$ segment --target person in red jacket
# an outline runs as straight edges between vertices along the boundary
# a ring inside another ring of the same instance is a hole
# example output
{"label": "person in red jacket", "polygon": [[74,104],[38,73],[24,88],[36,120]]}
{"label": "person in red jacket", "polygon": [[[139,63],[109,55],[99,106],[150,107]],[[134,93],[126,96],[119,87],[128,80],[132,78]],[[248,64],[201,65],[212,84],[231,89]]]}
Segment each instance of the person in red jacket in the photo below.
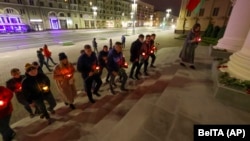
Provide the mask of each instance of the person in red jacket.
{"label": "person in red jacket", "polygon": [[0,86],[0,132],[2,135],[3,141],[11,141],[13,139],[16,134],[11,128],[9,124],[10,124],[10,120],[13,109],[11,102],[13,95],[12,91],[8,89],[3,86]]}
{"label": "person in red jacket", "polygon": [[49,66],[49,59],[54,65],[58,64],[54,62],[51,56],[51,52],[49,50],[47,45],[45,44],[43,48],[43,52],[45,57],[46,57],[46,62]]}

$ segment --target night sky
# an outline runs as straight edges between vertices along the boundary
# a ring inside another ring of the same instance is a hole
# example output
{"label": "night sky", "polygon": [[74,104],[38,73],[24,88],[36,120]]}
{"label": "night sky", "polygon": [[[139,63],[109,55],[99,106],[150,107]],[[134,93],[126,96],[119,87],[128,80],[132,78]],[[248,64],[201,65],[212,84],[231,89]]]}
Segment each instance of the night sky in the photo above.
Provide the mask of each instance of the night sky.
{"label": "night sky", "polygon": [[158,10],[166,12],[166,9],[171,8],[172,10],[172,14],[176,16],[179,16],[179,14],[181,3],[182,0],[141,0],[141,1],[151,4],[155,6],[155,10]]}

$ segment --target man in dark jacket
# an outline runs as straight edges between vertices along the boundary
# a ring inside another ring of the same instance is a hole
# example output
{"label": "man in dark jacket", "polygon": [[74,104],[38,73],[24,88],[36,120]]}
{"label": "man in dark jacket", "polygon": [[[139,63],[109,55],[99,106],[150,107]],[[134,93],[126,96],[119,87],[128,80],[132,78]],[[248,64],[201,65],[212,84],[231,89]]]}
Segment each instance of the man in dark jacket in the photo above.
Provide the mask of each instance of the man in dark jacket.
{"label": "man in dark jacket", "polygon": [[[25,75],[21,75],[20,72],[21,71],[17,68],[13,68],[12,70],[11,68],[11,72],[12,78],[7,81],[6,83],[6,87],[12,91],[14,94],[15,92],[16,97],[18,102],[24,106],[25,110],[29,113],[31,118],[33,118],[35,115],[32,110],[32,109],[29,104],[29,103],[23,93],[21,84],[23,79],[24,79]],[[36,112],[38,112],[37,110],[36,108]]]}
{"label": "man in dark jacket", "polygon": [[[101,77],[104,68],[106,68],[108,72],[107,63],[108,59],[107,61],[109,51],[108,50],[108,46],[104,45],[106,46],[103,46],[103,50],[99,52],[98,59],[99,64],[100,68],[100,75]],[[109,82],[109,73],[108,73],[106,78],[106,82]]]}
{"label": "man in dark jacket", "polygon": [[125,70],[123,69],[125,61],[122,52],[122,44],[121,42],[117,42],[116,41],[115,46],[109,53],[108,58],[108,66],[109,72],[111,75],[110,85],[110,89],[112,94],[116,94],[115,93],[112,86],[114,83],[115,78],[118,74],[121,78],[121,85],[120,89],[123,91],[127,91],[129,90],[125,89],[125,85],[127,80],[127,75]]}
{"label": "man in dark jacket", "polygon": [[85,90],[88,96],[89,100],[91,103],[95,103],[95,101],[92,96],[92,93],[91,89],[94,81],[96,83],[94,89],[93,94],[100,96],[100,95],[98,92],[100,87],[102,83],[102,81],[99,74],[99,69],[100,69],[98,65],[98,61],[96,55],[92,50],[90,45],[85,45],[84,47],[85,53],[81,55],[78,59],[77,66],[77,70],[81,73],[84,80],[85,88]]}
{"label": "man in dark jacket", "polygon": [[98,54],[98,50],[97,45],[96,38],[93,38],[92,45],[94,49],[94,51],[97,55]]}
{"label": "man in dark jacket", "polygon": [[10,126],[10,121],[13,109],[12,105],[11,100],[13,96],[13,93],[8,89],[2,86],[0,86],[0,132],[2,135],[2,137],[3,141],[11,141],[13,139],[16,134]]}
{"label": "man in dark jacket", "polygon": [[50,116],[47,111],[44,101],[45,99],[49,104],[49,106],[48,111],[49,111],[53,114],[55,113],[54,108],[56,105],[55,99],[54,98],[50,90],[50,81],[48,77],[44,74],[42,73],[38,73],[37,68],[30,64],[26,64],[25,68],[26,72],[26,76],[22,83],[22,88],[25,96],[30,104],[36,104],[40,111],[42,113],[41,118],[45,118],[44,117],[48,120],[48,124],[52,123],[51,122]]}
{"label": "man in dark jacket", "polygon": [[136,67],[136,69],[135,77],[138,81],[139,79],[139,75],[138,77],[140,69],[139,64],[140,50],[144,39],[144,35],[142,34],[141,33],[138,37],[138,39],[132,43],[130,50],[130,60],[132,63],[132,65],[129,77],[133,79],[135,78],[133,77],[134,71]]}
{"label": "man in dark jacket", "polygon": [[37,49],[37,55],[39,63],[41,68],[42,68],[44,64],[49,71],[50,72],[52,72],[52,69],[50,69],[48,64],[46,63],[44,55],[42,54],[43,50],[41,47],[38,51]]}
{"label": "man in dark jacket", "polygon": [[154,41],[155,43],[156,34],[151,34],[150,47],[150,56],[152,60],[151,61],[150,67],[155,68],[154,63],[156,58],[155,53],[156,49],[155,45]]}

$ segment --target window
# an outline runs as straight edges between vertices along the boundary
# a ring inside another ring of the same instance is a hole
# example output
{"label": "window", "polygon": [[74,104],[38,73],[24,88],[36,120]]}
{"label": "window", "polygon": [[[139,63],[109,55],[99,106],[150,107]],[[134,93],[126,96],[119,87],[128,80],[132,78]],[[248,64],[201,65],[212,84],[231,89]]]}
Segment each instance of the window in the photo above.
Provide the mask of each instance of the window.
{"label": "window", "polygon": [[74,0],[74,4],[77,4],[77,2],[78,1]]}
{"label": "window", "polygon": [[64,13],[60,13],[59,15],[60,17],[64,17]]}
{"label": "window", "polygon": [[11,23],[18,23],[18,22],[16,18],[10,18]]}
{"label": "window", "polygon": [[9,0],[4,0],[4,2],[9,2]]}
{"label": "window", "polygon": [[83,18],[83,16],[84,15],[80,14],[80,18]]}
{"label": "window", "polygon": [[36,15],[36,11],[34,10],[32,10],[32,14],[35,15]]}
{"label": "window", "polygon": [[14,13],[14,10],[12,9],[6,9],[7,13]]}
{"label": "window", "polygon": [[200,16],[204,16],[204,13],[205,9],[203,7],[201,10],[200,8],[199,15]]}
{"label": "window", "polygon": [[25,10],[24,9],[20,9],[20,14],[25,14]]}
{"label": "window", "polygon": [[59,8],[62,8],[62,4],[60,2],[59,4]]}
{"label": "window", "polygon": [[213,13],[212,17],[213,16],[218,16],[219,12],[219,8],[214,8]]}
{"label": "window", "polygon": [[84,11],[87,11],[87,8],[84,8]]}
{"label": "window", "polygon": [[81,0],[78,0],[78,4],[81,4]]}
{"label": "window", "polygon": [[44,2],[40,2],[40,6],[44,6]]}
{"label": "window", "polygon": [[34,5],[34,1],[33,0],[29,0],[30,5]]}
{"label": "window", "polygon": [[191,11],[187,11],[186,16],[189,17],[191,16]]}
{"label": "window", "polygon": [[53,7],[53,4],[51,3],[49,3],[49,7]]}
{"label": "window", "polygon": [[19,4],[22,4],[22,0],[17,0],[18,5]]}
{"label": "window", "polygon": [[71,14],[69,13],[66,14],[68,15],[66,16],[71,17]]}
{"label": "window", "polygon": [[4,17],[1,17],[3,23],[5,23],[5,21]]}

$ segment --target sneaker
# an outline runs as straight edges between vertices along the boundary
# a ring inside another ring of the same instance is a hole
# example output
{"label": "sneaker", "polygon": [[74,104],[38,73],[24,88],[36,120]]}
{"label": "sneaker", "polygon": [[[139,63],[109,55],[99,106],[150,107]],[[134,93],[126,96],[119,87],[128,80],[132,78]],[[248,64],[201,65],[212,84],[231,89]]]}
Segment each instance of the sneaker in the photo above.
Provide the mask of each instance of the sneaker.
{"label": "sneaker", "polygon": [[76,107],[72,104],[70,104],[69,106],[73,111],[75,108]]}
{"label": "sneaker", "polygon": [[93,92],[93,94],[99,97],[102,96],[97,92]]}
{"label": "sneaker", "polygon": [[124,88],[120,88],[121,91],[128,91],[128,89]]}
{"label": "sneaker", "polygon": [[181,66],[185,67],[187,66],[183,63],[180,63]]}
{"label": "sneaker", "polygon": [[135,77],[136,80],[140,80],[137,74]]}
{"label": "sneaker", "polygon": [[195,66],[191,65],[190,68],[194,70],[196,69]]}
{"label": "sneaker", "polygon": [[50,110],[48,111],[52,114],[55,114],[55,111],[54,110]]}
{"label": "sneaker", "polygon": [[45,118],[45,117],[42,113],[40,116],[41,119]]}
{"label": "sneaker", "polygon": [[93,99],[89,100],[91,103],[95,103],[95,101],[96,100]]}
{"label": "sneaker", "polygon": [[11,135],[11,139],[14,139],[16,135],[16,132],[13,132]]}
{"label": "sneaker", "polygon": [[65,104],[66,106],[69,105],[66,101]]}
{"label": "sneaker", "polygon": [[152,65],[149,66],[152,68],[156,68],[156,66]]}
{"label": "sneaker", "polygon": [[132,76],[130,76],[128,77],[134,80],[135,78]]}
{"label": "sneaker", "polygon": [[47,119],[48,124],[49,126],[52,122],[52,119],[50,118]]}
{"label": "sneaker", "polygon": [[146,76],[148,76],[150,75],[146,72],[144,72],[145,77]]}
{"label": "sneaker", "polygon": [[31,113],[30,115],[30,119],[31,118],[35,117],[35,114]]}

